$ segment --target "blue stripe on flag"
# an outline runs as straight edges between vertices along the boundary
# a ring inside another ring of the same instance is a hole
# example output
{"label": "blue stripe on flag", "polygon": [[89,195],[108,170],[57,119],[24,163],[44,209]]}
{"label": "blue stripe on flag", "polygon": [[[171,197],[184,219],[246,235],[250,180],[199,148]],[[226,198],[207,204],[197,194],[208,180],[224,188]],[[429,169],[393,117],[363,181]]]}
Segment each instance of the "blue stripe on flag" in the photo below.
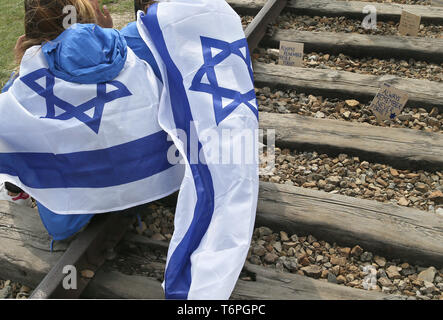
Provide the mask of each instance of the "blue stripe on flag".
{"label": "blue stripe on flag", "polygon": [[[196,189],[197,199],[193,219],[185,235],[174,251],[169,260],[167,269],[165,273],[165,295],[166,299],[187,299],[191,283],[191,262],[190,258],[192,254],[198,247],[210,224],[214,209],[214,191],[212,178],[208,166],[202,163],[200,158],[197,156],[199,164],[190,164]],[[147,15],[142,16],[142,21],[146,26],[165,64],[167,69],[169,89],[171,93],[170,99],[176,128],[184,130],[188,140],[186,144],[187,148],[186,152],[188,160],[191,159],[190,144],[192,115],[186,91],[183,85],[183,77],[169,54],[157,16],[158,3],[149,7]],[[199,155],[202,146],[199,141],[197,155]]]}
{"label": "blue stripe on flag", "polygon": [[167,133],[162,130],[156,133],[134,141],[105,149],[62,154],[42,153],[0,153],[0,173],[5,173],[14,176],[18,176],[23,184],[29,187],[42,189],[51,188],[99,188],[120,185],[140,180],[154,175],[172,167],[167,158],[167,150],[174,143],[167,140]]}

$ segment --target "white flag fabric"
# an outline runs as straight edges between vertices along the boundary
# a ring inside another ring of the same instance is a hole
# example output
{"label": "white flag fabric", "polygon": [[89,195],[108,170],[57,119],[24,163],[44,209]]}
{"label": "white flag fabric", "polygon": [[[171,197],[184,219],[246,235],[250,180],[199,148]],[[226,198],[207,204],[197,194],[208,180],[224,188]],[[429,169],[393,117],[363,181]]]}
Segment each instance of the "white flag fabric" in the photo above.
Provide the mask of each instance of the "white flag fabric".
{"label": "white flag fabric", "polygon": [[[253,81],[252,63],[240,18],[224,0],[174,0],[151,5],[146,15],[139,12],[137,29],[159,65],[162,81],[158,80],[151,67],[128,48],[124,58],[114,53],[125,48],[125,44],[116,31],[105,30],[93,25],[79,25],[77,31],[68,29],[60,37],[60,42],[54,41],[45,46],[35,46],[27,51],[20,66],[20,74],[7,92],[0,95],[0,182],[8,181],[23,189],[49,210],[57,214],[90,214],[121,210],[158,199],[180,189],[174,224],[174,233],[170,243],[163,285],[167,299],[229,299],[247,256],[254,226],[258,192],[258,110]],[[95,73],[94,60],[87,55],[93,48],[105,61],[99,66],[105,74],[116,56],[118,73],[106,81],[100,81],[102,73]],[[59,68],[60,56],[72,74]],[[115,43],[114,38],[119,39],[114,51],[110,49]],[[114,55],[102,51],[101,45]],[[48,59],[49,50],[56,53]],[[84,35],[95,36],[94,41]],[[85,64],[81,70],[77,64]]]}
{"label": "white flag fabric", "polygon": [[[47,61],[39,45],[27,50],[20,67],[20,76],[8,91],[0,95],[0,181],[8,181],[20,187],[51,211],[60,214],[90,214],[121,210],[162,198],[178,190],[185,170],[182,165],[171,165],[167,158],[167,152],[173,143],[168,140],[167,133],[161,129],[157,119],[161,86],[149,65],[141,60],[128,48],[126,61],[120,74],[112,81],[95,84],[81,84],[64,81],[49,72]],[[96,33],[101,31],[96,27]]]}
{"label": "white flag fabric", "polygon": [[151,5],[146,15],[138,13],[138,30],[159,64],[164,86],[160,97],[159,124],[170,135],[185,161],[186,169],[177,204],[174,224],[175,228],[168,253],[164,285],[166,299],[228,299],[231,295],[248,253],[254,225],[258,192],[258,111],[253,82],[252,64],[240,18],[224,0],[175,0]]}

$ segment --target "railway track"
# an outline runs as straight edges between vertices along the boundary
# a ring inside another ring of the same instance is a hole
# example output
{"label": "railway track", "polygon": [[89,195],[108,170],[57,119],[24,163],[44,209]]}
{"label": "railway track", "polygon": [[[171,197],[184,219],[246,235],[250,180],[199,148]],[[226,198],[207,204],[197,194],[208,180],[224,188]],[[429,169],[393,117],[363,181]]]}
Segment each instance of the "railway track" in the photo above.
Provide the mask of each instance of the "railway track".
{"label": "railway track", "polygon": [[[443,197],[443,154],[442,123],[443,103],[443,86],[441,82],[386,75],[361,74],[342,70],[284,67],[271,62],[260,62],[261,52],[274,51],[282,40],[305,43],[305,51],[334,55],[345,54],[355,58],[376,57],[382,59],[416,59],[439,65],[443,62],[443,39],[362,34],[307,31],[277,29],[279,15],[342,17],[349,19],[363,19],[362,8],[368,4],[375,5],[381,22],[398,21],[402,8],[421,15],[423,23],[443,25],[443,8],[411,4],[347,1],[227,0],[239,14],[256,16],[245,31],[254,59],[255,80],[260,104],[260,93],[265,91],[270,93],[262,101],[278,107],[289,106],[281,112],[261,107],[260,126],[264,129],[275,129],[277,146],[280,150],[281,161],[277,158],[277,175],[282,181],[262,177],[256,226],[251,252],[233,295],[232,299],[384,299],[413,297],[423,299],[443,299],[443,218],[441,206]],[[31,298],[164,298],[160,284],[172,225],[174,201],[173,196],[158,204],[142,206],[120,213],[100,216],[70,243],[56,243],[53,253],[49,252],[49,240],[35,210],[0,203],[0,262],[0,278],[12,279],[34,288]],[[344,116],[345,100],[356,99],[361,105],[369,103],[383,81],[409,92],[407,119],[399,123],[400,128],[389,127],[390,123],[374,125],[348,119],[356,109],[349,108],[349,117]],[[339,189],[341,181],[357,182],[347,171],[349,159],[356,162],[360,171],[368,180],[349,189],[371,191],[365,200]],[[378,269],[378,290],[362,290],[362,271],[359,267],[369,263]],[[76,265],[80,284],[77,290],[61,290],[64,265]],[[326,119],[316,117],[323,107],[314,103],[327,99],[337,100],[339,117]],[[277,93],[283,91],[302,100],[298,95],[303,94],[308,101],[302,104],[314,110],[309,114],[289,107],[296,104]],[[383,200],[383,191],[401,192],[408,204]],[[324,158],[332,169],[319,178],[313,178],[313,166],[325,167]],[[134,213],[140,213],[149,228],[136,230]],[[421,279],[431,266],[436,268],[430,284]],[[417,131],[407,126],[416,120],[424,124]],[[312,153],[327,155],[313,164]],[[426,125],[428,117],[435,118],[430,126]],[[301,154],[296,163],[295,151]],[[376,176],[365,175],[371,170]]]}

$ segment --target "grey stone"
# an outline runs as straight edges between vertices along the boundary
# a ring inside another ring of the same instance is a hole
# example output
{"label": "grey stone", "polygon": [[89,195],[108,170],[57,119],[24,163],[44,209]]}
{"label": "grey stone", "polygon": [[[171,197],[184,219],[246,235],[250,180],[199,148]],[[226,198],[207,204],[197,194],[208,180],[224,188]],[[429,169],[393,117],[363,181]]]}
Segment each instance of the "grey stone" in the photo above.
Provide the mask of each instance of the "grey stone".
{"label": "grey stone", "polygon": [[387,279],[387,275],[384,269],[379,269],[377,272],[378,277],[386,277]]}
{"label": "grey stone", "polygon": [[260,257],[266,254],[266,249],[261,245],[257,245],[252,248],[252,252],[253,254],[258,256]]}
{"label": "grey stone", "polygon": [[385,277],[382,277],[378,279],[378,284],[379,282],[380,286],[385,287],[390,287],[394,284],[389,279]]}
{"label": "grey stone", "polygon": [[308,276],[316,278],[319,278],[322,272],[322,268],[320,266],[314,265],[309,265],[311,266],[307,266],[300,269]]}
{"label": "grey stone", "polygon": [[278,241],[274,243],[273,246],[276,251],[280,253],[282,249],[282,247],[281,242]]}
{"label": "grey stone", "polygon": [[295,257],[291,257],[287,259],[283,262],[283,264],[288,270],[292,272],[297,270],[298,266],[297,259]]}
{"label": "grey stone", "polygon": [[337,283],[337,279],[335,275],[330,272],[329,271],[328,276],[327,278],[328,282],[333,283]]}
{"label": "grey stone", "polygon": [[398,116],[398,119],[402,121],[408,121],[412,119],[412,115],[410,114],[402,114]]}
{"label": "grey stone", "polygon": [[269,264],[274,263],[278,258],[279,257],[275,254],[271,253],[267,253],[264,258],[264,261]]}
{"label": "grey stone", "polygon": [[280,237],[281,241],[289,241],[289,238],[286,232],[282,231],[280,231]]}
{"label": "grey stone", "polygon": [[382,287],[382,292],[385,293],[391,293],[394,289],[395,288],[389,287]]}
{"label": "grey stone", "polygon": [[420,288],[420,292],[423,294],[430,294],[437,290],[433,283],[426,281],[424,281],[424,287]]}
{"label": "grey stone", "polygon": [[261,265],[261,261],[259,257],[254,255],[250,257],[249,260],[252,264],[257,265]]}
{"label": "grey stone", "polygon": [[12,289],[10,285],[6,285],[3,289],[0,289],[0,299],[5,299],[9,298],[12,292]]}
{"label": "grey stone", "polygon": [[437,270],[433,267],[430,267],[420,272],[418,276],[418,279],[424,281],[430,282],[432,283],[436,274]]}
{"label": "grey stone", "polygon": [[401,276],[399,272],[398,273],[398,269],[394,264],[386,269],[386,272],[389,278],[392,279],[397,279],[401,278]]}
{"label": "grey stone", "polygon": [[270,228],[266,227],[261,227],[257,230],[259,230],[259,234],[262,238],[262,236],[267,236],[272,234],[272,230]]}
{"label": "grey stone", "polygon": [[145,230],[144,229],[143,234],[148,237],[152,237],[154,234],[154,232],[150,229],[149,228]]}
{"label": "grey stone", "polygon": [[380,267],[384,267],[386,264],[386,259],[382,257],[376,256],[375,255],[374,262],[377,263]]}
{"label": "grey stone", "polygon": [[409,268],[405,268],[400,271],[400,272],[403,276],[407,276],[411,275],[415,273],[415,270],[411,267]]}
{"label": "grey stone", "polygon": [[309,244],[310,244],[317,241],[317,240],[314,236],[310,235],[308,235],[307,240]]}
{"label": "grey stone", "polygon": [[325,114],[323,112],[319,111],[315,114],[315,118],[325,118]]}
{"label": "grey stone", "polygon": [[401,279],[397,285],[398,289],[403,290],[407,287],[407,283],[404,281],[402,280]]}
{"label": "grey stone", "polygon": [[336,186],[340,183],[341,179],[339,176],[331,176],[326,179],[326,182],[335,186]]}
{"label": "grey stone", "polygon": [[373,258],[373,254],[370,252],[363,252],[365,253],[361,254],[360,259],[363,262],[368,262],[372,260]]}

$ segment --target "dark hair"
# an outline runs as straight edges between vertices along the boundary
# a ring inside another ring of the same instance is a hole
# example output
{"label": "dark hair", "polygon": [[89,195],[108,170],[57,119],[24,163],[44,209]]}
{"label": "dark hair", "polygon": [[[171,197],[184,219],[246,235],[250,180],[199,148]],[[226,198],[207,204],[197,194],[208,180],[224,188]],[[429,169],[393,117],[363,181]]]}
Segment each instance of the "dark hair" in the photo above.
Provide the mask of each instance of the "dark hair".
{"label": "dark hair", "polygon": [[24,0],[25,14],[25,38],[16,52],[16,59],[19,64],[26,50],[35,45],[40,45],[45,42],[50,41],[56,38],[65,30],[63,24],[65,17],[63,11],[66,6],[71,5],[77,10],[77,23],[97,23],[94,9],[89,0]]}
{"label": "dark hair", "polygon": [[142,11],[146,12],[149,6],[153,4],[158,1],[152,0],[135,0],[137,1],[136,5],[136,9],[142,10]]}

